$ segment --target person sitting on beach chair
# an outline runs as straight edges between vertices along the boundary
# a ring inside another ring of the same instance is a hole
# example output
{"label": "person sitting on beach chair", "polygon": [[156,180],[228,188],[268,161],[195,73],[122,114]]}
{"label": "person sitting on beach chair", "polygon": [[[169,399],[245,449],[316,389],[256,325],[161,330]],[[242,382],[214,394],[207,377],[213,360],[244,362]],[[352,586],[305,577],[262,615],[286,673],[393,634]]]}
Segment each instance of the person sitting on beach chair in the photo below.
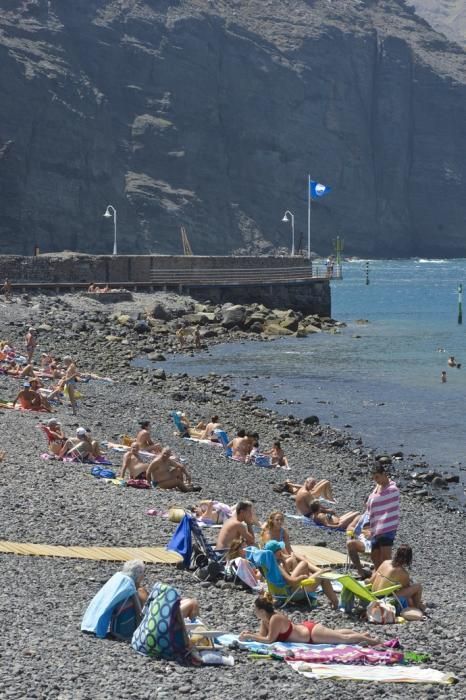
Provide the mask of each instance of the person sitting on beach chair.
{"label": "person sitting on beach chair", "polygon": [[309,621],[298,624],[294,623],[284,614],[275,610],[272,596],[267,593],[260,596],[255,600],[254,609],[255,615],[260,621],[259,633],[245,631],[240,634],[240,641],[252,641],[270,644],[276,642],[290,642],[310,644],[359,644],[373,646],[380,644],[380,640],[373,637],[367,633],[359,633],[346,628],[333,630],[317,622]]}
{"label": "person sitting on beach chair", "polygon": [[360,513],[354,511],[348,512],[340,516],[336,516],[334,511],[326,508],[320,501],[316,500],[311,503],[309,513],[304,516],[313,520],[316,524],[324,526],[328,528],[337,529],[350,529],[356,525],[360,518]]}
{"label": "person sitting on beach chair", "polygon": [[92,440],[90,432],[83,427],[78,427],[76,431],[76,438],[69,438],[64,444],[58,456],[62,459],[66,456],[72,457],[82,461],[97,458],[102,456],[99,444],[96,440]]}
{"label": "person sitting on beach chair", "polygon": [[248,545],[254,544],[255,538],[252,528],[253,524],[256,521],[253,509],[253,504],[249,501],[240,501],[236,506],[235,513],[223,525],[218,536],[216,546],[216,550],[228,550],[233,540],[240,539]]}
{"label": "person sitting on beach chair", "polygon": [[129,478],[134,479],[146,479],[146,473],[148,468],[148,464],[143,462],[139,453],[139,446],[137,442],[133,442],[130,447],[130,449],[124,456],[121,469],[119,474],[119,478],[124,479],[128,471]]}
{"label": "person sitting on beach chair", "polygon": [[159,454],[162,450],[162,446],[160,443],[154,442],[151,436],[150,431],[150,421],[146,420],[140,421],[140,429],[136,436],[135,441],[138,445],[140,451],[151,452],[155,454]]}
{"label": "person sitting on beach chair", "polygon": [[401,588],[396,591],[395,602],[396,600],[397,613],[409,620],[418,620],[424,618],[425,605],[422,600],[422,585],[411,581],[408,569],[411,565],[412,561],[412,548],[408,545],[400,545],[397,549],[392,559],[383,561],[378,568],[373,574],[370,580],[373,593],[381,590],[392,584],[400,584]]}
{"label": "person sitting on beach chair", "polygon": [[264,550],[274,553],[280,572],[284,580],[293,591],[301,585],[303,581],[309,581],[310,578],[313,579],[312,583],[306,585],[306,590],[310,593],[316,591],[320,584],[323,591],[334,609],[338,609],[338,597],[334,591],[330,581],[323,579],[319,579],[319,575],[324,572],[302,557],[297,557],[294,553],[288,554],[285,550],[285,543],[274,540],[269,540],[264,546]]}
{"label": "person sitting on beach chair", "polygon": [[210,422],[208,422],[202,435],[202,439],[207,439],[215,442],[219,442],[215,435],[214,431],[222,428],[222,426],[217,415],[212,415]]}
{"label": "person sitting on beach chair", "polygon": [[284,551],[291,556],[292,552],[288,530],[284,526],[284,514],[280,511],[273,511],[268,517],[262,527],[260,538],[260,540],[263,547],[268,541],[273,540],[283,542],[285,546]]}

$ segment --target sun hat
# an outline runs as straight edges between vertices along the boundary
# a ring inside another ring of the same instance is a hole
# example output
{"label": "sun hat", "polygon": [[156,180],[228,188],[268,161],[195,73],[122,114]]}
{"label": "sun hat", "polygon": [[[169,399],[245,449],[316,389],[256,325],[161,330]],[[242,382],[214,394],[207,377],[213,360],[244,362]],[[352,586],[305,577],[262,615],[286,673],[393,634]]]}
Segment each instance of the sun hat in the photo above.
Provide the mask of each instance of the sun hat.
{"label": "sun hat", "polygon": [[76,435],[79,436],[86,436],[86,429],[82,427],[78,427],[76,430]]}
{"label": "sun hat", "polygon": [[274,553],[278,551],[279,550],[284,550],[285,548],[285,543],[280,541],[274,540],[270,540],[264,545],[264,549],[270,551]]}
{"label": "sun hat", "polygon": [[55,419],[53,418],[52,418],[47,421],[47,425],[51,426],[52,425],[61,425],[61,423]]}

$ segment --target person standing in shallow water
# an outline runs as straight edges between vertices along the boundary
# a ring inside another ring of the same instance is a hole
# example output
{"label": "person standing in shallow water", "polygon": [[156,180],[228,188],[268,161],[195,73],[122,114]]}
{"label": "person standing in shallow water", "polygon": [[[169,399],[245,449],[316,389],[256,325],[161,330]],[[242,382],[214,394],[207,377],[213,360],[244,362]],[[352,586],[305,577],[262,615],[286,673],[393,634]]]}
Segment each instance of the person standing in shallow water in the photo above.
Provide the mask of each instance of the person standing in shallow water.
{"label": "person standing in shallow water", "polygon": [[441,381],[442,383],[446,383],[447,381],[447,375],[446,371],[442,371],[441,374]]}

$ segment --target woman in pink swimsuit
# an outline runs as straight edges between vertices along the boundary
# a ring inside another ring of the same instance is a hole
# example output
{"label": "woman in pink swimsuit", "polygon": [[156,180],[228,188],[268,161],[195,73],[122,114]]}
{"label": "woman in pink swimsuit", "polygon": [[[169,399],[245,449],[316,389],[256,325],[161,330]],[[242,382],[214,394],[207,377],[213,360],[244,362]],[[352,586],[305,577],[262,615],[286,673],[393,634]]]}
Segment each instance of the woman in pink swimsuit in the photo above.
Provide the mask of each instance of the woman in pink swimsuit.
{"label": "woman in pink swimsuit", "polygon": [[289,642],[315,644],[361,644],[371,646],[380,645],[380,640],[373,637],[367,633],[359,633],[347,628],[332,630],[317,622],[309,621],[298,624],[293,623],[288,617],[274,609],[272,596],[266,594],[256,598],[254,610],[255,614],[260,621],[259,633],[245,631],[240,634],[239,641],[252,641],[265,643],[282,642]]}

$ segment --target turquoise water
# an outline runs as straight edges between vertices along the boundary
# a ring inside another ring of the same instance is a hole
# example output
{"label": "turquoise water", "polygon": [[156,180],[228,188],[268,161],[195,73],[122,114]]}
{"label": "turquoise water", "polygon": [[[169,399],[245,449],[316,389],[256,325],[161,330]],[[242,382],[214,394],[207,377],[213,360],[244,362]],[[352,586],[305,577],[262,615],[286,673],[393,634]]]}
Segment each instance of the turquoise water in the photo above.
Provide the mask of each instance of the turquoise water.
{"label": "turquoise water", "polygon": [[[192,374],[205,374],[209,371],[232,374],[238,387],[265,395],[268,405],[283,413],[301,416],[317,414],[322,422],[339,427],[350,425],[352,434],[361,435],[366,445],[385,450],[399,450],[424,456],[430,464],[465,473],[462,464],[465,445],[466,345],[466,314],[464,326],[457,323],[457,284],[466,281],[466,260],[440,261],[369,261],[369,285],[365,284],[366,261],[344,263],[344,281],[332,283],[332,316],[349,324],[337,335],[322,333],[303,339],[287,338],[268,343],[239,343],[214,347],[209,354],[201,354],[191,358],[176,357],[167,363],[168,371],[185,371]],[[449,354],[465,364],[460,369],[446,367]],[[298,402],[290,406],[277,405],[276,401],[285,398]],[[441,370],[447,370],[447,384],[441,384]],[[368,325],[357,324],[356,319],[368,319]]]}

